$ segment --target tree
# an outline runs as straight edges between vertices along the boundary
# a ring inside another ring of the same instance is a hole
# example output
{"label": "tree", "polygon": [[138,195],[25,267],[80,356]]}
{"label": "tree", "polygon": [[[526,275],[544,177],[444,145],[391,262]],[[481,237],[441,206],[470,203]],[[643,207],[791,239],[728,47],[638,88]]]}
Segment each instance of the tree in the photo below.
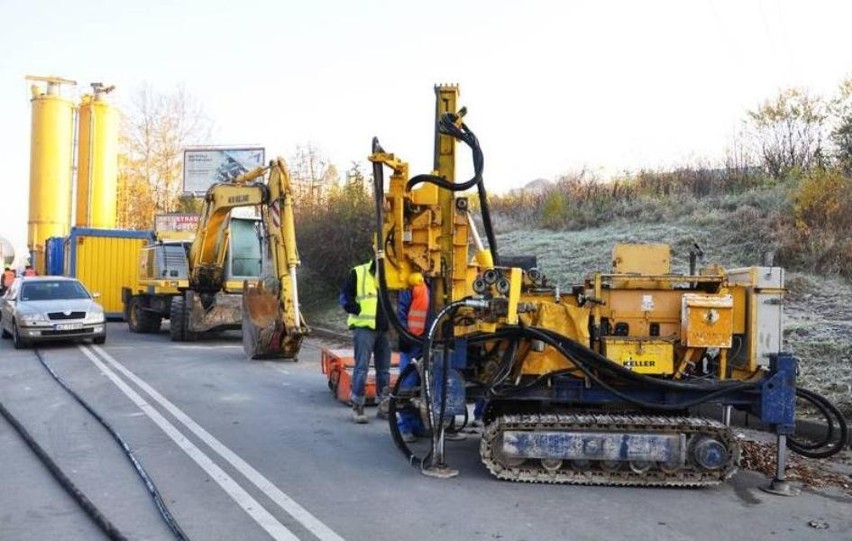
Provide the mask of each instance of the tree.
{"label": "tree", "polygon": [[195,141],[206,141],[210,135],[211,123],[200,105],[181,87],[166,93],[157,92],[149,85],[144,85],[135,94],[122,119],[119,158],[118,196],[119,204],[119,227],[146,229],[152,228],[155,213],[174,212],[178,207],[178,197],[181,192],[182,170],[182,152],[186,145]]}
{"label": "tree", "polygon": [[837,94],[831,102],[829,109],[832,117],[833,127],[831,134],[831,140],[834,145],[837,164],[846,175],[852,175],[852,77],[846,77],[839,86]]}
{"label": "tree", "polygon": [[330,188],[339,182],[339,175],[336,167],[323,155],[319,148],[312,143],[308,143],[304,146],[298,146],[296,151],[289,165],[291,177],[293,184],[295,205],[304,212],[311,214],[315,213],[322,205],[326,198]]}
{"label": "tree", "polygon": [[344,183],[331,185],[322,204],[314,207],[309,214],[303,207],[297,214],[297,239],[303,264],[326,284],[337,286],[352,266],[369,258],[371,253],[371,242],[375,225],[375,209],[371,191],[367,186],[367,181],[357,164],[353,164]]}
{"label": "tree", "polygon": [[752,139],[769,174],[777,178],[794,168],[799,168],[806,171],[815,166],[824,165],[825,159],[823,145],[825,135],[827,114],[826,105],[822,98],[811,96],[802,89],[793,88],[781,91],[774,99],[767,100],[756,109],[748,112],[748,120],[752,129]]}

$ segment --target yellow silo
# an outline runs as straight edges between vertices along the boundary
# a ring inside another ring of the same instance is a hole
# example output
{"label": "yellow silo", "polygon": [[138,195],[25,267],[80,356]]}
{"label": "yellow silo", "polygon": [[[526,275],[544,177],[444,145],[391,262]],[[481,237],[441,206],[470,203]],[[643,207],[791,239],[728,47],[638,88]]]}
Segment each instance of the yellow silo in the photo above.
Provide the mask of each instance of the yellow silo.
{"label": "yellow silo", "polygon": [[117,219],[116,204],[117,194],[118,142],[118,113],[105,99],[105,95],[113,90],[114,86],[106,87],[99,83],[92,83],[93,94],[84,95],[79,108],[78,123],[78,154],[77,167],[76,226],[109,229],[115,228]]}
{"label": "yellow silo", "polygon": [[72,149],[74,133],[74,102],[60,95],[61,84],[76,85],[74,81],[53,77],[26,76],[27,80],[45,84],[32,84],[32,100],[29,213],[28,224],[28,247],[32,255],[32,262],[39,274],[44,274],[44,250],[46,238],[56,236],[68,235],[71,215],[72,177]]}

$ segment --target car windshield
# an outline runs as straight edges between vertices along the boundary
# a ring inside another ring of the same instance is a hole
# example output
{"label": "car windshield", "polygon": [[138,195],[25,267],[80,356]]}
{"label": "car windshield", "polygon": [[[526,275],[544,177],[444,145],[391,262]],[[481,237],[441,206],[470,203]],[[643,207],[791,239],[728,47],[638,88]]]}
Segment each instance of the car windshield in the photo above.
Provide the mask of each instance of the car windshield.
{"label": "car windshield", "polygon": [[66,280],[59,280],[55,281],[41,281],[26,283],[22,284],[20,296],[20,301],[36,301],[49,300],[72,299],[87,299],[91,297],[82,284],[76,281]]}

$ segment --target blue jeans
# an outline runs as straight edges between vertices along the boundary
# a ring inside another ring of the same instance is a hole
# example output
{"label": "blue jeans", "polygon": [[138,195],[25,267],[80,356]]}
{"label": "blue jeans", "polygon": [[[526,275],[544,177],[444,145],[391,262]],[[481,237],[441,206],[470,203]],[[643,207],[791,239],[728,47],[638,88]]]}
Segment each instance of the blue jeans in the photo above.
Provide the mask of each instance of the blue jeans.
{"label": "blue jeans", "polygon": [[376,374],[376,390],[377,398],[384,396],[385,389],[389,386],[390,378],[390,366],[391,350],[386,332],[378,332],[374,330],[365,328],[355,328],[353,337],[354,345],[355,364],[351,389],[351,402],[363,405],[365,401],[365,389],[367,378],[370,358],[373,357]]}
{"label": "blue jeans", "polygon": [[[397,425],[401,433],[410,433],[416,435],[420,435],[426,432],[419,414],[413,411],[399,411],[397,414]],[[400,352],[400,356],[399,369],[401,374],[405,368],[410,363],[413,358],[423,355],[419,347],[414,350],[409,352]],[[413,372],[401,384],[401,389],[409,388],[417,384],[419,380],[417,372]]]}

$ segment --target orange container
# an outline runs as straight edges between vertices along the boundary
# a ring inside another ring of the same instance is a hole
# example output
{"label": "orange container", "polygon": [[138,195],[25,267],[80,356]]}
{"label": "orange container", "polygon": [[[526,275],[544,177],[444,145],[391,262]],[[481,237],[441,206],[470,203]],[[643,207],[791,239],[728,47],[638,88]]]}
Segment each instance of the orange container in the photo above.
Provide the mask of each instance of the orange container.
{"label": "orange container", "polygon": [[[329,388],[334,396],[342,402],[348,403],[350,396],[351,382],[355,364],[353,349],[323,349],[321,353],[321,365],[322,373],[327,375]],[[367,382],[365,388],[366,404],[375,404],[376,391],[375,368],[371,365],[368,371]],[[391,388],[395,383],[399,372],[398,368],[399,360],[398,353],[393,352],[391,358],[390,381]]]}

